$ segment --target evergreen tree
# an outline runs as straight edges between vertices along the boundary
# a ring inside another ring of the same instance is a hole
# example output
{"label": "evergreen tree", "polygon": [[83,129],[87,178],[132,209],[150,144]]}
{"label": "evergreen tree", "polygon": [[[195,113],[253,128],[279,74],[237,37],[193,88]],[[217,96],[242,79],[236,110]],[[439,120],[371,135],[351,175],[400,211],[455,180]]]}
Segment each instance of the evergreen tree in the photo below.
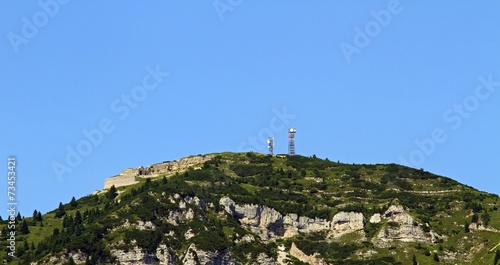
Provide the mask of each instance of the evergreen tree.
{"label": "evergreen tree", "polygon": [[469,224],[466,220],[464,227],[464,229],[465,233],[469,233],[470,232],[469,228]]}
{"label": "evergreen tree", "polygon": [[418,265],[418,263],[415,255],[413,255],[412,259],[413,265]]}
{"label": "evergreen tree", "polygon": [[63,228],[72,228],[74,225],[74,221],[71,215],[66,215],[63,220]]}
{"label": "evergreen tree", "polygon": [[496,252],[494,261],[494,265],[498,265],[497,264],[500,259],[500,249],[497,249]]}
{"label": "evergreen tree", "polygon": [[8,232],[7,226],[4,226],[2,229],[2,237],[5,241],[8,237],[9,231]]}
{"label": "evergreen tree", "polygon": [[37,221],[38,221],[42,222],[43,220],[43,218],[41,213],[39,210],[37,217]]}
{"label": "evergreen tree", "polygon": [[108,192],[107,196],[110,200],[114,200],[114,197],[115,199],[117,195],[118,195],[116,187],[113,185]]}
{"label": "evergreen tree", "polygon": [[72,209],[76,208],[78,205],[78,204],[74,196],[73,196],[70,202],[70,205]]}
{"label": "evergreen tree", "polygon": [[23,220],[22,224],[21,225],[20,232],[24,234],[28,234],[30,232],[26,220]]}
{"label": "evergreen tree", "polygon": [[55,214],[56,219],[57,218],[60,218],[64,216],[66,213],[63,206],[62,202],[60,202],[58,209]]}
{"label": "evergreen tree", "polygon": [[0,222],[4,221],[3,220],[2,216],[0,216]]}
{"label": "evergreen tree", "polygon": [[20,212],[18,212],[16,219],[18,222],[22,220],[22,218]]}
{"label": "evergreen tree", "polygon": [[477,223],[479,218],[479,217],[475,212],[472,216],[471,221],[471,223]]}
{"label": "evergreen tree", "polygon": [[32,217],[34,221],[37,221],[38,213],[39,212],[35,209],[33,213],[33,216]]}
{"label": "evergreen tree", "polygon": [[437,253],[434,253],[433,257],[434,261],[439,262],[439,258]]}
{"label": "evergreen tree", "polygon": [[74,222],[75,225],[79,225],[82,224],[82,216],[80,212],[81,211],[76,211],[75,215]]}
{"label": "evergreen tree", "polygon": [[490,215],[486,210],[484,214],[481,214],[481,219],[484,225],[487,226],[489,224],[490,220]]}

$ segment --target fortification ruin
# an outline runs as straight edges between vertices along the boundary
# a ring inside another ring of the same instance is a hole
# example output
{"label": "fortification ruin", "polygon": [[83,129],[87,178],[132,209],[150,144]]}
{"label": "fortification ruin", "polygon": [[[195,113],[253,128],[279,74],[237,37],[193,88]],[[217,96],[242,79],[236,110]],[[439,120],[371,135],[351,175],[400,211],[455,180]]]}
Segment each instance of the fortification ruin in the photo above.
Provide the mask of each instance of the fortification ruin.
{"label": "fortification ruin", "polygon": [[128,168],[122,171],[119,175],[112,177],[106,179],[104,183],[104,189],[108,189],[112,186],[118,187],[132,185],[138,183],[140,178],[154,178],[158,177],[163,174],[167,175],[172,175],[186,170],[191,167],[195,168],[201,166],[205,162],[213,158],[215,155],[203,155],[201,156],[196,156],[186,157],[178,160],[170,161],[166,161],[161,163],[150,165],[146,167],[141,166],[135,169],[133,168]]}

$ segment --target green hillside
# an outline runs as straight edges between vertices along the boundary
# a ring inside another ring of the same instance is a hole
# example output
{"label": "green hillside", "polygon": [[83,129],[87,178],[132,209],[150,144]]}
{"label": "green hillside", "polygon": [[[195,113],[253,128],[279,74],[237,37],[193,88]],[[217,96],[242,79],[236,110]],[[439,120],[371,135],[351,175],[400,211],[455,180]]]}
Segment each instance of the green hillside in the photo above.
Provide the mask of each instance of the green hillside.
{"label": "green hillside", "polygon": [[137,177],[140,183],[130,186],[115,188],[65,203],[44,215],[33,213],[33,217],[17,218],[16,235],[16,259],[8,256],[9,232],[7,220],[1,221],[2,245],[1,259],[10,264],[115,264],[204,264],[469,264],[500,264],[500,201],[497,195],[481,192],[451,179],[420,170],[393,164],[344,164],[314,157],[292,156],[271,156],[254,153],[222,153],[207,162],[182,172],[150,178]]}

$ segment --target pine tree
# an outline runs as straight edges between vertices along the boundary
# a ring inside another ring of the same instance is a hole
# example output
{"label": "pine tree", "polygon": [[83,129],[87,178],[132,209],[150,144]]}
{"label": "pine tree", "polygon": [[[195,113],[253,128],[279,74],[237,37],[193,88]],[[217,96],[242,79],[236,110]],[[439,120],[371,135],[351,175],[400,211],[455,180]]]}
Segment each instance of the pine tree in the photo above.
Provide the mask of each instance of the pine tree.
{"label": "pine tree", "polygon": [[9,230],[8,232],[7,226],[4,226],[2,229],[2,236],[4,240],[8,238]]}
{"label": "pine tree", "polygon": [[22,218],[20,212],[18,212],[16,219],[18,222],[22,220]]}
{"label": "pine tree", "polygon": [[474,213],[471,219],[471,223],[477,223],[479,219],[479,216],[475,213]]}
{"label": "pine tree", "polygon": [[107,196],[110,200],[114,200],[114,197],[115,199],[117,195],[118,195],[116,187],[114,186],[115,185],[111,186],[109,191],[108,192]]}
{"label": "pine tree", "polygon": [[488,212],[486,210],[484,214],[481,214],[481,219],[484,225],[487,226],[489,224],[491,216],[490,218],[490,216]]}
{"label": "pine tree", "polygon": [[24,234],[28,234],[30,232],[26,220],[23,220],[20,230],[20,232]]}
{"label": "pine tree", "polygon": [[60,202],[58,209],[55,214],[56,219],[57,218],[60,218],[64,216],[66,213],[63,206],[62,202]]}
{"label": "pine tree", "polygon": [[75,225],[80,225],[82,222],[82,216],[80,212],[81,211],[76,211],[74,221]]}
{"label": "pine tree", "polygon": [[43,220],[43,218],[41,213],[39,210],[37,217],[37,221],[38,221],[42,222]]}
{"label": "pine tree", "polygon": [[76,208],[78,205],[78,204],[74,196],[73,196],[70,202],[70,205],[72,209]]}
{"label": "pine tree", "polygon": [[32,217],[34,221],[37,221],[38,213],[39,212],[35,209],[33,213],[33,216]]}

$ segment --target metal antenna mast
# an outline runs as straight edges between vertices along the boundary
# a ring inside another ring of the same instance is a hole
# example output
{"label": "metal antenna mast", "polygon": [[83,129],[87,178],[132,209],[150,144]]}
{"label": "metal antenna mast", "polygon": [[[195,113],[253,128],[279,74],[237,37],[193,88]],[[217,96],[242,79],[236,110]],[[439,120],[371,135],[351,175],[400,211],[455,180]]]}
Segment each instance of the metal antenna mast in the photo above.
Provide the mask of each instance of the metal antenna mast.
{"label": "metal antenna mast", "polygon": [[274,137],[268,137],[267,141],[268,145],[268,151],[270,155],[273,155],[274,151]]}
{"label": "metal antenna mast", "polygon": [[292,128],[290,128],[289,131],[289,142],[288,147],[289,155],[291,156],[295,155],[295,137],[296,129]]}

